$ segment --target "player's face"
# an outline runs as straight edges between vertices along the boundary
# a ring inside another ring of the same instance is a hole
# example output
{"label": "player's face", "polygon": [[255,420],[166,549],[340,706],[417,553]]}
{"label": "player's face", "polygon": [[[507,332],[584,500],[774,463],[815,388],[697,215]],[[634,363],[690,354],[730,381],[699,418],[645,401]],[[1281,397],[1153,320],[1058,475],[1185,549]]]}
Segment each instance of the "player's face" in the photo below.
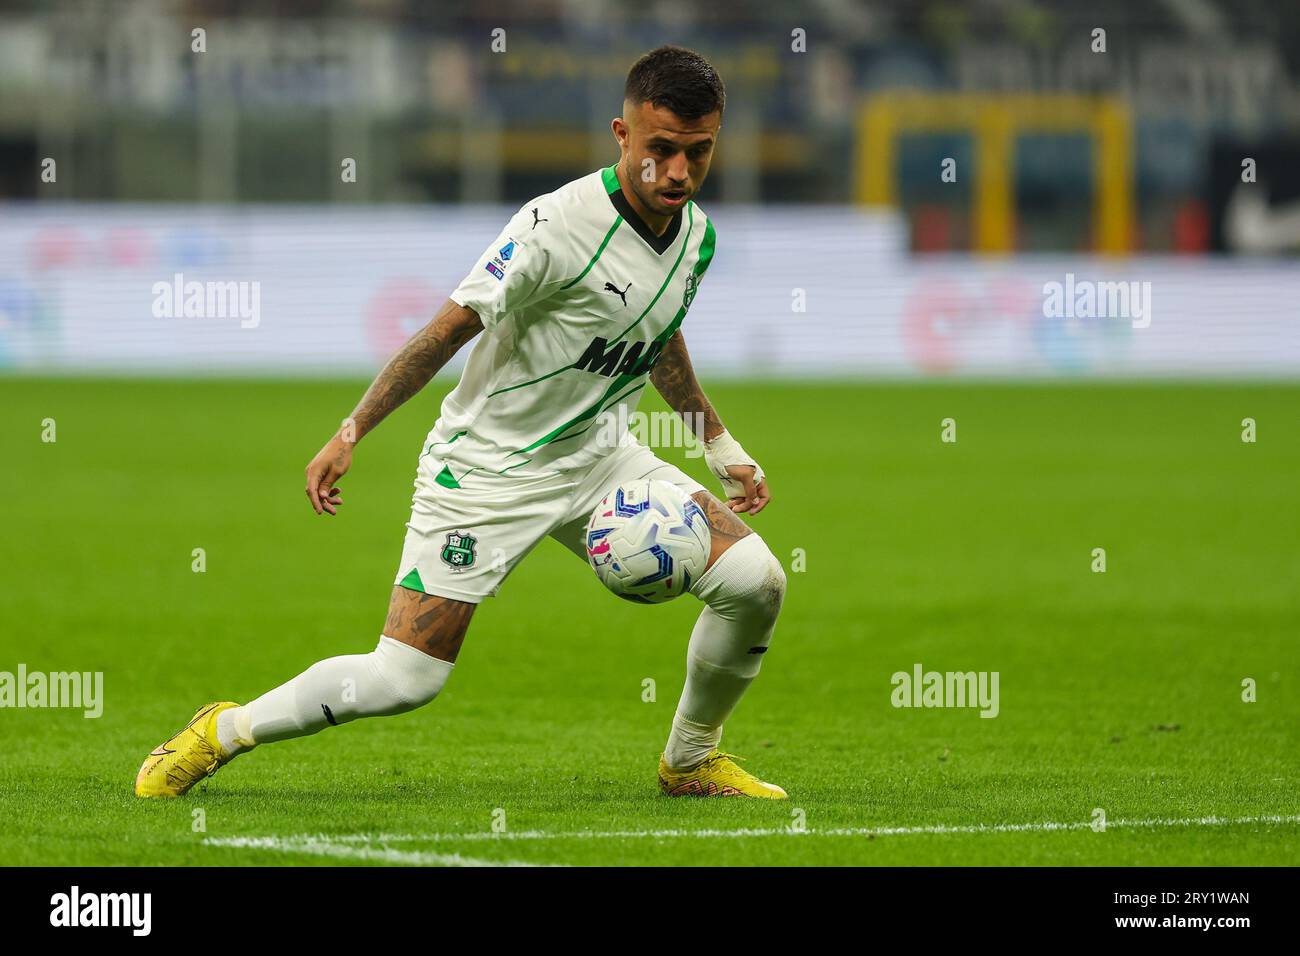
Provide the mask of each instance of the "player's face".
{"label": "player's face", "polygon": [[626,172],[629,185],[642,205],[653,214],[670,218],[689,201],[701,187],[708,173],[721,120],[720,111],[692,120],[682,119],[668,109],[645,102],[633,107],[625,103],[623,122],[614,120],[614,130],[627,158]]}

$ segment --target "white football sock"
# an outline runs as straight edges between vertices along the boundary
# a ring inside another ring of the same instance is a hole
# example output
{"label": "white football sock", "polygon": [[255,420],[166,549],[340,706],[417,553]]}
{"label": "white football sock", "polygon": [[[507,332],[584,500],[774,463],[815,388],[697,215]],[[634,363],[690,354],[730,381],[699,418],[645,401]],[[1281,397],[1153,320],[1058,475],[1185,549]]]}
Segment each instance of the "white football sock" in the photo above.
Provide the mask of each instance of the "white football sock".
{"label": "white football sock", "polygon": [[382,636],[375,650],[368,654],[339,656],[318,662],[294,678],[242,707],[228,709],[218,715],[216,732],[222,747],[231,756],[258,744],[313,734],[329,724],[343,724],[359,717],[391,715],[409,711],[431,701],[441,691],[454,665],[430,656],[410,645]]}
{"label": "white football sock", "polygon": [[784,597],[786,581],[784,569],[757,534],[750,534],[729,547],[691,590],[706,603],[693,630],[688,647],[687,678],[664,753],[665,762],[673,769],[685,769],[699,763],[720,743],[723,724],[759,671]]}

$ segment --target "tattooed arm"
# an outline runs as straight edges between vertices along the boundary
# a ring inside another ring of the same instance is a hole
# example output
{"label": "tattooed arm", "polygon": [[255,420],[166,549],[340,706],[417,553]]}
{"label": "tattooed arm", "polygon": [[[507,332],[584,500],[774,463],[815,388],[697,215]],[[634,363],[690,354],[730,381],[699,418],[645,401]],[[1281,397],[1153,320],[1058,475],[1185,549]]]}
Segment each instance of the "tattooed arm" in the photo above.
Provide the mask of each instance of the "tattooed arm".
{"label": "tattooed arm", "polygon": [[[651,373],[651,381],[669,406],[682,415],[688,426],[705,444],[707,457],[712,454],[711,449],[723,448],[722,454],[727,454],[726,446],[744,453],[729,436],[716,444],[711,444],[727,434],[724,425],[696,378],[682,333],[678,330],[667,342]],[[728,464],[725,468],[724,488],[729,478],[734,484],[727,505],[733,512],[758,514],[769,503],[770,495],[765,479],[756,465]],[[724,478],[722,470],[716,470],[717,477]]]}
{"label": "tattooed arm", "polygon": [[316,512],[333,515],[342,501],[336,482],[350,469],[352,450],[364,435],[371,431],[390,413],[422,389],[460,348],[482,330],[480,319],[474,311],[449,300],[431,322],[418,332],[394,355],[375,379],[343,426],[313,459],[306,469],[306,494]]}
{"label": "tattooed arm", "polygon": [[478,316],[473,310],[449,300],[431,322],[413,336],[390,360],[371,385],[350,416],[355,426],[355,436],[350,441],[354,445],[390,413],[423,388],[457,351],[483,328]]}
{"label": "tattooed arm", "polygon": [[717,437],[725,429],[720,418],[702,389],[695,375],[682,333],[678,330],[666,343],[651,373],[651,381],[669,406],[683,416],[686,423],[701,440],[708,441]]}

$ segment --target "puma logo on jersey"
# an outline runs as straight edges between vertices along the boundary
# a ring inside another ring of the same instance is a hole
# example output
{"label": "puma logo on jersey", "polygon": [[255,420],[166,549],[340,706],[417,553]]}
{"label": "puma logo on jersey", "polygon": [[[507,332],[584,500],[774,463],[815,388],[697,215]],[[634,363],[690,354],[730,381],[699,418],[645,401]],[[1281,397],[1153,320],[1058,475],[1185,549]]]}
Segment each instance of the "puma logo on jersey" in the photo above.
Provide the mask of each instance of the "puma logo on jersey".
{"label": "puma logo on jersey", "polygon": [[612,292],[618,295],[622,301],[624,307],[627,307],[626,292],[629,290],[632,283],[630,281],[623,290],[618,289],[613,283],[607,281],[604,286],[604,291]]}
{"label": "puma logo on jersey", "polygon": [[539,218],[539,208],[533,208],[532,211],[534,219],[532,226],[532,230],[536,228],[539,223],[550,221],[546,218]]}
{"label": "puma logo on jersey", "polygon": [[573,367],[578,370],[595,372],[608,377],[623,374],[641,375],[647,373],[656,363],[664,346],[658,341],[650,343],[648,349],[645,342],[636,342],[629,345],[625,342],[618,342],[612,348],[603,337],[595,337]]}

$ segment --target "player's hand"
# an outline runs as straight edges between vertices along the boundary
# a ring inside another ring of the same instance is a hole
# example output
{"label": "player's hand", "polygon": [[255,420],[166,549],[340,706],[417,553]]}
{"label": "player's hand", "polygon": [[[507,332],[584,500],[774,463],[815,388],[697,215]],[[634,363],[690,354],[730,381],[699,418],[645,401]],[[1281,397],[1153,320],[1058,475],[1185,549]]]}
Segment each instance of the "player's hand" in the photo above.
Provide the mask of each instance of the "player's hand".
{"label": "player's hand", "polygon": [[748,454],[725,429],[711,439],[704,442],[704,455],[706,464],[711,472],[721,480],[730,510],[734,513],[745,513],[756,514],[762,511],[771,500],[763,471],[754,458]]}
{"label": "player's hand", "polygon": [[316,513],[337,514],[337,507],[342,504],[341,492],[335,483],[350,469],[353,444],[344,441],[337,434],[317,454],[306,468],[306,494]]}
{"label": "player's hand", "polygon": [[728,498],[728,507],[735,513],[749,513],[756,514],[762,511],[770,501],[770,494],[765,478],[760,479],[756,485],[754,480],[757,470],[754,466],[736,465],[727,467],[726,471],[733,480],[743,485],[743,495]]}

